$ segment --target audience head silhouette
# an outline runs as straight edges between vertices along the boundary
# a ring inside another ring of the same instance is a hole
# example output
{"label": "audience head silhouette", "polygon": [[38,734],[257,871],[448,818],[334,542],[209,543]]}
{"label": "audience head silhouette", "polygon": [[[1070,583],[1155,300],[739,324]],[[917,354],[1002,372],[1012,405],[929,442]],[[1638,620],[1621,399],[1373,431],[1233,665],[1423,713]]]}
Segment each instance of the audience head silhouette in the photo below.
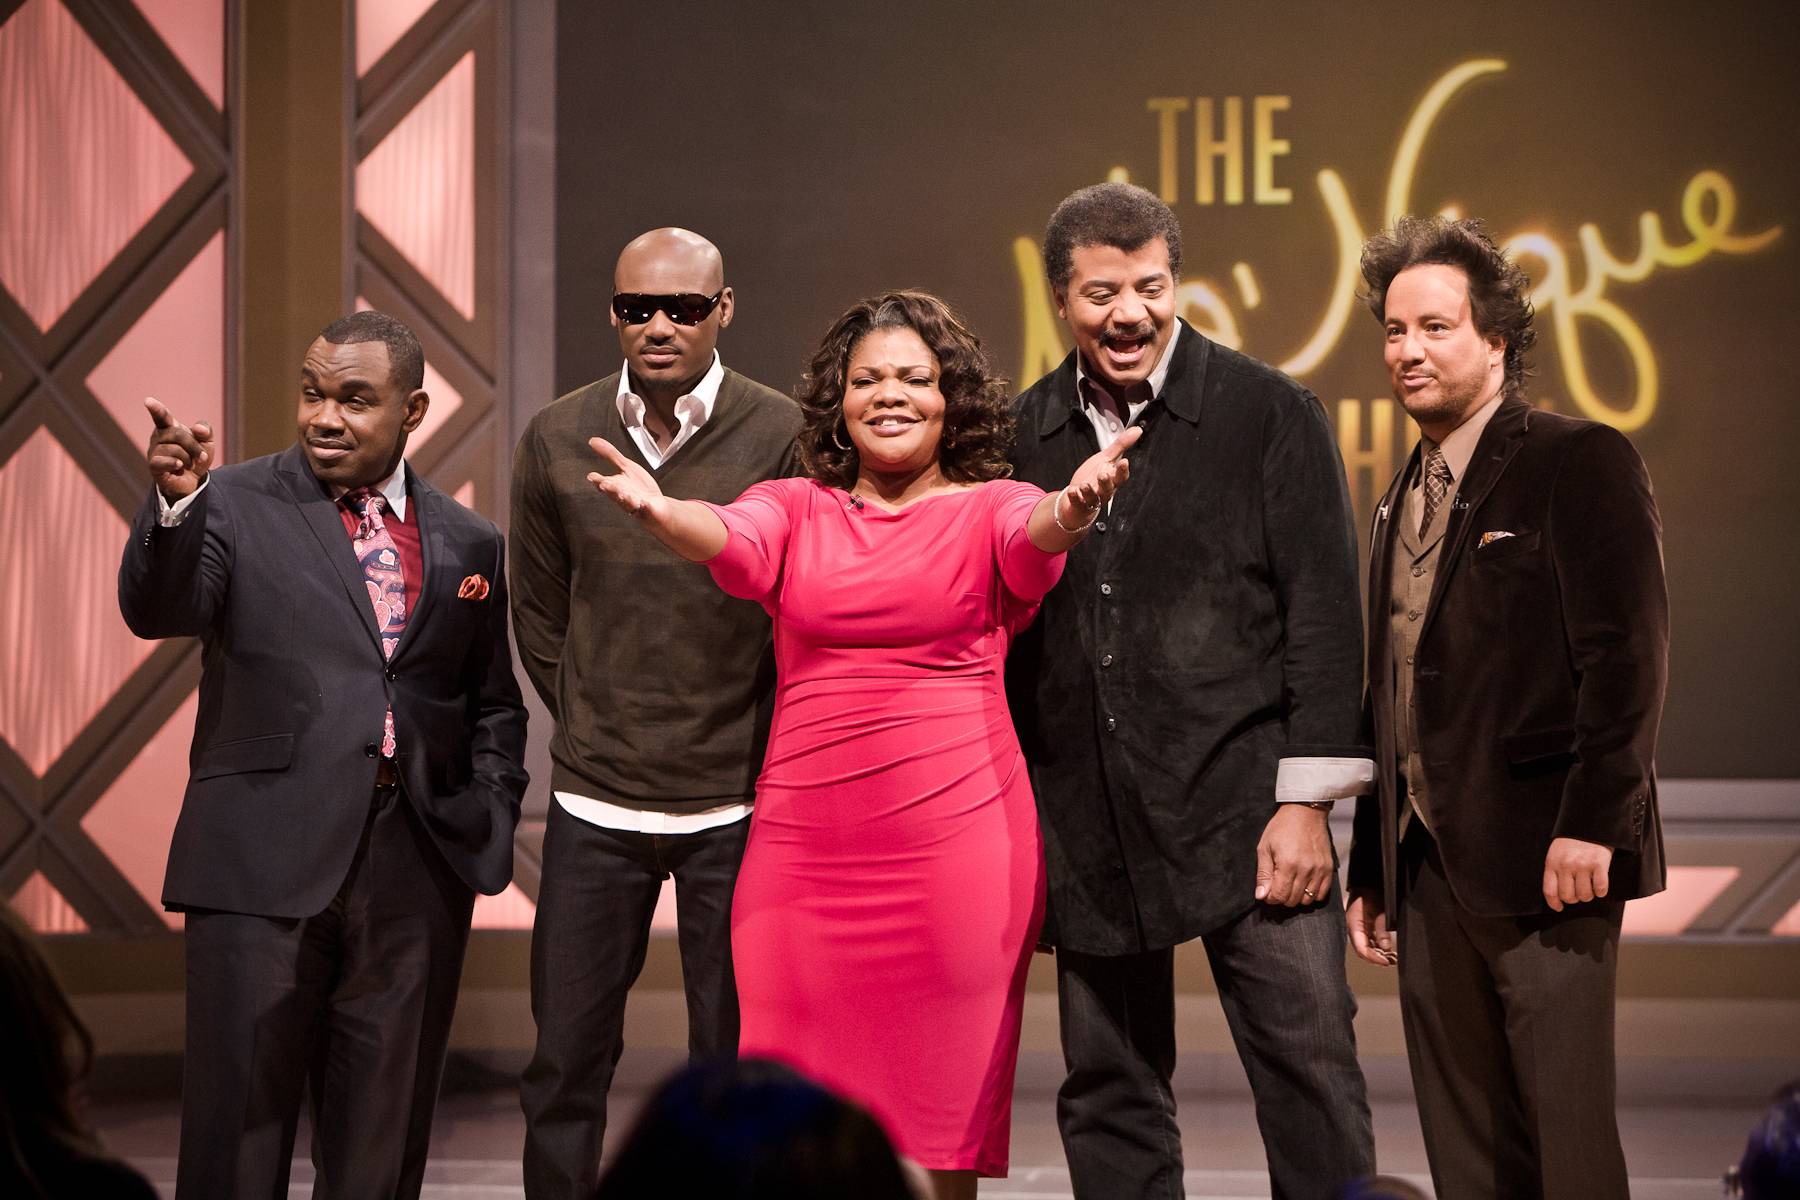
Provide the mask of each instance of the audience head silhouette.
{"label": "audience head silhouette", "polygon": [[1800,1080],[1794,1080],[1783,1086],[1775,1095],[1769,1109],[1751,1130],[1743,1156],[1729,1178],[1735,1181],[1737,1194],[1748,1200],[1775,1200],[1800,1195]]}
{"label": "audience head silhouette", "polygon": [[103,1200],[115,1197],[155,1197],[149,1184],[127,1166],[106,1157],[98,1141],[81,1116],[78,1096],[93,1059],[93,1040],[58,983],[30,931],[8,906],[0,903],[0,1023],[8,1043],[6,1068],[0,1071],[0,1195],[37,1200],[73,1196]]}
{"label": "audience head silhouette", "polygon": [[636,1197],[705,1196],[715,1200],[856,1198],[860,1200],[912,1200],[913,1195],[889,1138],[868,1113],[781,1065],[764,1059],[695,1063],[673,1075],[647,1101],[638,1122],[600,1183],[597,1200],[629,1200]]}

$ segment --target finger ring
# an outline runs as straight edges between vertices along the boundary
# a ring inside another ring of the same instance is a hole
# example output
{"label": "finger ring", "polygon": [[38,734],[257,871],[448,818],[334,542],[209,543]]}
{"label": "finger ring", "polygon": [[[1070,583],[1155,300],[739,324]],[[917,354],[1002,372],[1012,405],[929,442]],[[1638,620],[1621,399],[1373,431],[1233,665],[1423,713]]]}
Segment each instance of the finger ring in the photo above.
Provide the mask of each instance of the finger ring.
{"label": "finger ring", "polygon": [[1303,895],[1308,897],[1312,897],[1316,893],[1311,889],[1303,889]]}

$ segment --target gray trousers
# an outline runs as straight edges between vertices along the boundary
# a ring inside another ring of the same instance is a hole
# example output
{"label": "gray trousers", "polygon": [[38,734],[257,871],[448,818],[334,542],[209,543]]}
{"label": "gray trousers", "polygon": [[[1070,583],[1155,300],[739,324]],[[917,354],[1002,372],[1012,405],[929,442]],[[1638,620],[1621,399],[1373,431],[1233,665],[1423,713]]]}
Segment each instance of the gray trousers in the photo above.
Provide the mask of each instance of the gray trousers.
{"label": "gray trousers", "polygon": [[1618,943],[1623,903],[1596,900],[1532,918],[1480,917],[1466,911],[1454,897],[1431,835],[1415,820],[1402,847],[1403,888],[1398,936],[1401,1011],[1425,1144],[1437,1194],[1462,1200],[1625,1199],[1629,1190],[1615,1112],[1614,1007]]}
{"label": "gray trousers", "polygon": [[[1276,1200],[1333,1200],[1344,1184],[1374,1171],[1373,1135],[1363,1076],[1356,1057],[1353,1026],[1355,1003],[1345,976],[1346,930],[1336,883],[1321,903],[1300,910],[1261,906],[1202,938],[1231,1033],[1250,1082]],[[1068,1073],[1058,1095],[1057,1114],[1076,1196],[1083,1200],[1182,1199],[1183,1160],[1171,1081],[1176,1062],[1172,948],[1121,956],[1090,956],[1059,949],[1056,954],[1063,1051]]]}

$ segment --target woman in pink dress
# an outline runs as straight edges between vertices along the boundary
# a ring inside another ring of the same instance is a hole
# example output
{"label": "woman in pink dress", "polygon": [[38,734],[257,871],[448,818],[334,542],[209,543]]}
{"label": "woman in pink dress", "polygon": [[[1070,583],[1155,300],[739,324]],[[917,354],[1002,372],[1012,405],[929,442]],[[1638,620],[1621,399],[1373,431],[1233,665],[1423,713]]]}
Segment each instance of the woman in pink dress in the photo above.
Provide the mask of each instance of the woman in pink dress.
{"label": "woman in pink dress", "polygon": [[829,330],[803,385],[801,455],[810,477],[762,482],[725,507],[664,497],[653,478],[600,438],[593,446],[619,472],[589,479],[682,556],[707,563],[722,589],[760,602],[773,617],[778,679],[775,714],[732,914],[733,954],[742,1015],[740,1053],[778,1058],[874,1110],[909,1157],[931,1172],[938,1197],[974,1196],[976,1176],[1005,1174],[1024,981],[1044,910],[1044,865],[1035,808],[1003,691],[1003,664],[1010,638],[1027,623],[1105,501],[1124,480],[1135,429],[1083,464],[1060,494],[1004,479],[1012,426],[1004,381],[992,377],[978,341],[940,299],[898,291],[857,304]]}

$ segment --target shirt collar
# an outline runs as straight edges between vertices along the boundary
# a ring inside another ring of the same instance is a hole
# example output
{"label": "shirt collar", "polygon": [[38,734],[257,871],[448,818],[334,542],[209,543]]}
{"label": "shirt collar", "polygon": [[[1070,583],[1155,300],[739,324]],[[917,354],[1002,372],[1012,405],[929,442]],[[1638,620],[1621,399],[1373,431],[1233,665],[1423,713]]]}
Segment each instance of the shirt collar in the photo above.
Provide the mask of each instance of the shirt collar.
{"label": "shirt collar", "polygon": [[[715,407],[724,372],[721,358],[715,349],[711,365],[691,391],[678,399],[676,405],[676,418],[689,417],[694,428],[704,424],[710,419]],[[628,427],[642,426],[645,403],[631,388],[630,370],[627,366],[621,369],[615,401],[621,418]]]}
{"label": "shirt collar", "polygon": [[[389,509],[397,520],[404,522],[408,500],[406,476],[406,464],[403,457],[389,476],[374,487],[382,495]],[[334,489],[336,493],[334,499],[341,502],[344,496],[353,489]]]}
{"label": "shirt collar", "polygon": [[392,474],[377,487],[395,518],[403,523],[406,519],[406,507],[408,500],[406,484],[406,466],[403,458]]}
{"label": "shirt collar", "polygon": [[[1460,483],[1486,426],[1505,398],[1503,393],[1498,393],[1445,437],[1441,443],[1434,443],[1442,454],[1454,482]],[[1422,438],[1421,462],[1429,452],[1433,444],[1428,438]]]}

